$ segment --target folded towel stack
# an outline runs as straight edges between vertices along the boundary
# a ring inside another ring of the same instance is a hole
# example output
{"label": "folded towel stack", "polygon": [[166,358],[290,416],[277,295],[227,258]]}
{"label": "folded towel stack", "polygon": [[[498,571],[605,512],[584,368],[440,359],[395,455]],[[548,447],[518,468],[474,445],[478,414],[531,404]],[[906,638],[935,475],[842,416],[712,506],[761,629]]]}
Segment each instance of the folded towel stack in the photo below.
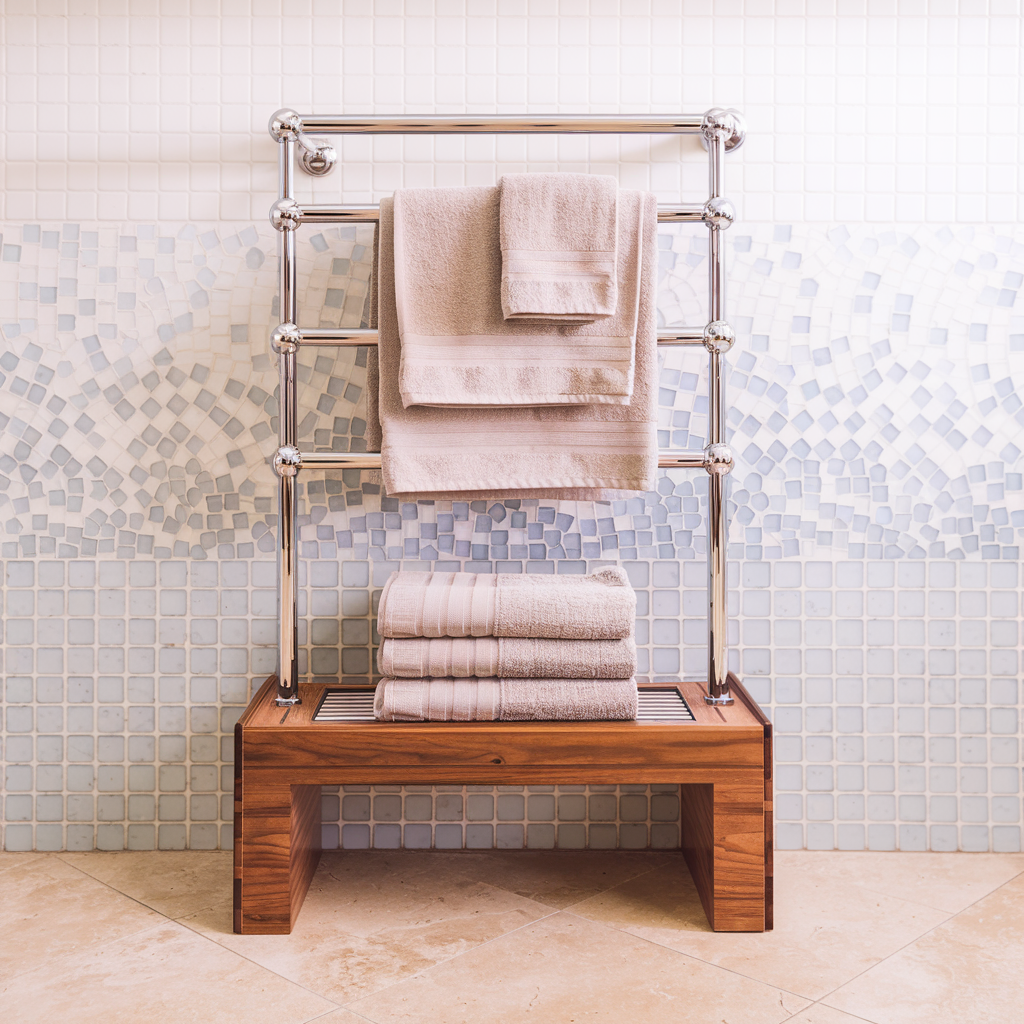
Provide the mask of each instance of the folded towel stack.
{"label": "folded towel stack", "polygon": [[607,720],[637,717],[636,652],[633,634],[636,598],[622,569],[610,566],[588,576],[394,572],[381,595],[377,627],[383,638],[377,664],[384,677],[375,691],[375,716],[382,721]]}

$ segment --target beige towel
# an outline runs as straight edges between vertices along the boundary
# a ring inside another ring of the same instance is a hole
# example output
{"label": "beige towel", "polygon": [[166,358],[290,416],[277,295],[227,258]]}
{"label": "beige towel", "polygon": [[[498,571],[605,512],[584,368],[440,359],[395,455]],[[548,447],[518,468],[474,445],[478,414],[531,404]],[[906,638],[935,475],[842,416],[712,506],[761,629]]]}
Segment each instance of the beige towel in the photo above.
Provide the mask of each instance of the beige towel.
{"label": "beige towel", "polygon": [[[392,202],[384,199],[380,207],[379,296],[379,410],[382,432],[383,480],[388,495],[415,498],[542,497],[600,501],[654,488],[657,468],[656,410],[657,372],[655,293],[657,262],[657,205],[653,194],[619,193],[620,220],[631,202],[639,200],[643,209],[642,265],[633,390],[630,405],[579,405],[555,407],[487,409],[404,407],[399,388],[401,350],[395,301]],[[496,229],[495,210],[480,218],[481,207],[493,208],[496,189],[461,189],[463,204],[453,203],[450,212],[459,225],[472,213],[492,235]],[[450,231],[440,232],[436,249],[439,261],[450,254]],[[497,259],[497,240],[494,236],[491,266]],[[474,268],[461,260],[460,273]],[[375,437],[376,425],[369,426],[366,436]]]}
{"label": "beige towel", "polygon": [[409,678],[438,677],[477,677],[599,679],[619,679],[633,676],[636,670],[636,647],[632,637],[616,640],[566,640],[487,636],[478,638],[384,638],[377,654],[378,669],[383,676]]}
{"label": "beige towel", "polygon": [[591,325],[507,321],[501,316],[501,255],[498,239],[498,188],[434,188],[396,190],[393,201],[394,284],[401,346],[399,385],[403,406],[535,406],[603,403],[628,405],[633,386],[638,309],[642,194],[634,191],[620,194],[619,303],[614,315]]}
{"label": "beige towel", "polygon": [[616,262],[617,248],[617,180],[612,176],[571,173],[531,173],[506,175],[500,179],[501,304],[505,319],[551,322],[589,322],[614,315],[617,308]]}
{"label": "beige towel", "polygon": [[636,718],[638,697],[635,679],[596,680],[473,678],[459,679],[405,679],[385,678],[377,685],[374,701],[375,718],[382,721],[511,721],[548,720],[552,721],[629,720]]}
{"label": "beige towel", "polygon": [[378,631],[383,638],[504,636],[580,640],[621,639],[632,635],[635,621],[636,597],[622,568],[610,565],[591,575],[478,574],[455,572],[394,572],[386,582],[379,602]]}

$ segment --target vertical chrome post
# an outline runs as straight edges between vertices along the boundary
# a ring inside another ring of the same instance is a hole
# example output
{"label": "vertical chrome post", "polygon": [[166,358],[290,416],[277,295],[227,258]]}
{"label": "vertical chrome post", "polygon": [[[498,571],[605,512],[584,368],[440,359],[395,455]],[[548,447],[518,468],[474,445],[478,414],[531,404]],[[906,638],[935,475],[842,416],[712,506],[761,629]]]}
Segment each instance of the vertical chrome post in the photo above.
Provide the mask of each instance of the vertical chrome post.
{"label": "vertical chrome post", "polygon": [[278,232],[279,276],[279,325],[273,332],[271,344],[279,360],[279,447],[274,459],[274,467],[279,479],[278,564],[279,574],[279,675],[277,705],[292,705],[300,702],[298,690],[297,623],[297,574],[295,532],[296,498],[296,478],[301,461],[297,447],[296,374],[297,353],[300,337],[296,324],[296,231],[301,221],[301,210],[293,195],[296,141],[301,131],[301,119],[293,111],[281,110],[272,117],[269,131],[279,144],[279,198],[271,209],[271,222]]}
{"label": "vertical chrome post", "polygon": [[709,198],[704,207],[703,218],[709,230],[709,321],[705,331],[704,342],[709,354],[709,397],[707,446],[705,450],[705,467],[708,473],[708,692],[704,697],[708,704],[724,705],[733,703],[728,684],[727,615],[727,558],[728,528],[725,489],[726,478],[733,465],[732,453],[726,442],[723,357],[732,345],[735,336],[724,318],[725,294],[725,275],[722,230],[728,228],[734,218],[731,204],[722,197],[722,163],[729,141],[735,148],[737,125],[728,112],[715,109],[705,114],[702,130],[709,157]]}

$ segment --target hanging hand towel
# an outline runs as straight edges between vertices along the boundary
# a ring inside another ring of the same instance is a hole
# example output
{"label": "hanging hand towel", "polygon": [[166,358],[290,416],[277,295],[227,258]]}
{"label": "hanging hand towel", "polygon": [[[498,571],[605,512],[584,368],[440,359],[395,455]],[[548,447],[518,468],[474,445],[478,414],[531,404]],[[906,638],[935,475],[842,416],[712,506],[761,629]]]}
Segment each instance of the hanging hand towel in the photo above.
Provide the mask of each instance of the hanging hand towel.
{"label": "hanging hand towel", "polygon": [[[470,500],[489,497],[607,500],[655,488],[657,461],[656,413],[657,371],[655,292],[657,261],[657,202],[652,194],[622,192],[619,196],[619,218],[634,200],[643,210],[642,259],[633,392],[629,405],[578,405],[554,407],[496,409],[404,407],[399,386],[401,352],[395,296],[393,203],[386,199],[381,202],[379,268],[375,281],[379,291],[379,421],[368,424],[367,437],[380,436],[384,485],[388,495],[413,498]],[[463,203],[452,201],[448,210],[461,231],[468,219],[491,235],[496,250],[496,189],[462,189]],[[437,250],[438,263],[453,256],[446,224]],[[472,270],[473,260],[459,260],[461,270]],[[507,324],[512,330],[526,325]]]}
{"label": "hanging hand towel", "polygon": [[634,191],[618,193],[619,300],[613,315],[594,323],[573,324],[504,320],[501,307],[501,254],[499,242],[499,190],[495,188],[398,189],[394,197],[394,282],[401,347],[399,386],[403,406],[502,407],[590,404],[628,405],[634,386],[643,205],[643,194]]}
{"label": "hanging hand towel", "polygon": [[545,720],[552,721],[631,720],[637,716],[638,697],[635,679],[601,680],[472,678],[423,679],[419,680],[385,678],[377,686],[374,698],[374,714],[379,721],[516,721]]}
{"label": "hanging hand towel", "polygon": [[635,620],[636,596],[623,569],[610,565],[591,575],[478,574],[455,572],[394,572],[386,583],[379,602],[378,631],[383,638],[499,636],[584,640],[621,639],[632,635]]}
{"label": "hanging hand towel", "polygon": [[612,176],[568,173],[507,174],[500,179],[501,302],[504,319],[546,322],[589,322],[614,315],[617,307],[616,262],[617,238],[617,180]]}
{"label": "hanging hand towel", "polygon": [[484,677],[584,679],[620,679],[632,676],[636,673],[636,645],[631,637],[613,640],[566,640],[487,636],[478,638],[384,638],[377,654],[378,669],[383,676],[409,678],[438,677]]}

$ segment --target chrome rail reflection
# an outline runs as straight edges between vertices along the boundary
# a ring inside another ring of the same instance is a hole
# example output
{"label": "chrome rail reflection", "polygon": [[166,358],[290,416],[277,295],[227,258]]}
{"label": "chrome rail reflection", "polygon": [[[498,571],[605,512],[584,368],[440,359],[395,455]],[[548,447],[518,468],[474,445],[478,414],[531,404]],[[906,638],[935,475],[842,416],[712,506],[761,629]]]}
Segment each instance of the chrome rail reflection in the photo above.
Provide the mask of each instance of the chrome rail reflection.
{"label": "chrome rail reflection", "polygon": [[[295,337],[301,346],[323,347],[336,346],[374,346],[378,344],[378,330],[369,328],[296,328]],[[657,344],[667,346],[697,346],[706,344],[707,328],[678,328],[659,330],[657,336]],[[274,333],[290,333],[291,325],[281,324]]]}
{"label": "chrome rail reflection", "polygon": [[[371,224],[379,221],[379,204],[302,205],[295,203],[290,207],[291,215],[298,218],[299,223],[320,224]],[[708,204],[660,204],[658,210],[658,223],[706,222],[713,216],[722,216],[720,212],[709,208]]]}
{"label": "chrome rail reflection", "polygon": [[[697,134],[701,132],[704,114],[661,116],[589,116],[585,115],[555,116],[535,115],[531,117],[503,116],[391,117],[358,116],[354,117],[299,115],[300,131],[316,134],[535,134],[559,133],[628,134]],[[284,110],[274,116],[280,118],[295,112]]]}
{"label": "chrome rail reflection", "polygon": [[[296,451],[298,458],[296,468],[304,470],[381,469],[381,453],[374,452]],[[694,469],[708,468],[708,451],[678,451],[664,449],[659,451],[658,462],[659,468]],[[283,456],[286,460],[294,457],[288,452]]]}

